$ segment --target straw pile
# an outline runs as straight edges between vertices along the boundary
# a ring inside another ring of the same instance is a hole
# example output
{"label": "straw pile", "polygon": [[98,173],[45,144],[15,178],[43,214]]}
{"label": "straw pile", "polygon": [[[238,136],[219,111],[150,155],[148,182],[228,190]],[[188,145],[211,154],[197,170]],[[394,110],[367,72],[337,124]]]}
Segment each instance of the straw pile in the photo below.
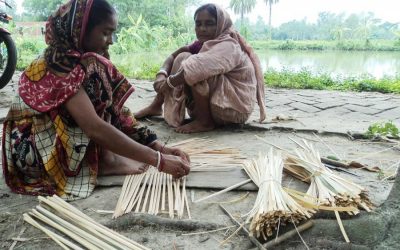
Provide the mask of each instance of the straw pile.
{"label": "straw pile", "polygon": [[30,212],[23,215],[25,221],[44,232],[59,245],[64,249],[123,249],[146,250],[149,249],[121,235],[98,223],[80,211],[57,196],[51,197],[39,197],[40,204]]}
{"label": "straw pile", "polygon": [[250,227],[250,231],[251,235],[261,236],[265,239],[279,229],[279,225],[284,225],[289,222],[298,224],[301,221],[311,217],[311,216],[315,211],[311,209],[305,208],[297,203],[282,187],[282,183],[283,159],[280,153],[270,150],[268,154],[257,159],[247,163],[244,168],[247,173],[253,181],[259,188],[258,194],[254,205],[252,209],[247,215],[247,223],[251,220]]}

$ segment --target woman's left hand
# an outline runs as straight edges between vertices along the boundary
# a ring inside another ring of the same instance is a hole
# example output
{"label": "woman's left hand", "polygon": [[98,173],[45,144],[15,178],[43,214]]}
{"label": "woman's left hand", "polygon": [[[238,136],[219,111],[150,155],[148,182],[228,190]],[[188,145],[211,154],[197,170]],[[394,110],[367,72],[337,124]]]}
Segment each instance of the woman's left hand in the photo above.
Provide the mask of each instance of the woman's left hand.
{"label": "woman's left hand", "polygon": [[178,156],[185,160],[189,163],[190,163],[190,159],[189,155],[185,152],[177,148],[164,147],[162,150],[162,153],[167,154]]}
{"label": "woman's left hand", "polygon": [[190,159],[189,155],[185,152],[177,148],[173,148],[165,146],[164,146],[157,140],[150,145],[151,148],[164,154],[171,155],[173,155],[181,157],[181,158],[189,163],[190,163]]}

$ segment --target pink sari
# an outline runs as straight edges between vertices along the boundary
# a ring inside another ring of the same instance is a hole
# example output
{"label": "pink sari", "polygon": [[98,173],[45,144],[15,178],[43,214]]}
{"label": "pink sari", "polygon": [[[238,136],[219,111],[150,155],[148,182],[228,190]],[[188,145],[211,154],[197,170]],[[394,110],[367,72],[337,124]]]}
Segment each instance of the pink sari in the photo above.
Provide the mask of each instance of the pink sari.
{"label": "pink sari", "polygon": [[[264,81],[262,72],[258,58],[252,49],[240,34],[232,28],[232,22],[227,12],[216,5],[217,13],[217,25],[216,38],[208,41],[203,44],[198,54],[195,54],[189,57],[181,64],[187,84],[203,95],[209,97],[212,117],[217,124],[238,123],[245,123],[248,119],[254,108],[254,103],[257,102],[260,108],[260,123],[266,118],[264,99]],[[182,85],[165,95],[164,104],[164,117],[168,124],[174,127],[181,126],[185,115],[185,107],[190,108],[190,98]]]}

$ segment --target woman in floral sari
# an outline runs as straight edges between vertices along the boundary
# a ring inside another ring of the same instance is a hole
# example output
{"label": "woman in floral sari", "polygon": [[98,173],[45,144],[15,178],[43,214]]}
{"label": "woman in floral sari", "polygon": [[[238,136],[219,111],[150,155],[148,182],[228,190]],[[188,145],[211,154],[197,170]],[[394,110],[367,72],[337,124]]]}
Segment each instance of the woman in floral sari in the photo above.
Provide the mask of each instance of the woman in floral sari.
{"label": "woman in floral sari", "polygon": [[44,54],[34,61],[23,73],[20,79],[18,93],[14,99],[4,125],[2,146],[3,170],[7,185],[14,191],[18,193],[37,195],[46,195],[57,194],[66,199],[74,199],[85,198],[91,194],[96,184],[98,174],[138,174],[147,170],[147,166],[151,165],[178,178],[189,174],[189,157],[182,151],[162,146],[157,140],[156,134],[145,127],[138,127],[134,118],[128,109],[123,106],[124,102],[134,90],[132,85],[118,72],[109,59],[108,48],[112,43],[112,37],[117,25],[116,12],[106,0],[72,0],[55,11],[46,24],[46,42],[48,46]]}

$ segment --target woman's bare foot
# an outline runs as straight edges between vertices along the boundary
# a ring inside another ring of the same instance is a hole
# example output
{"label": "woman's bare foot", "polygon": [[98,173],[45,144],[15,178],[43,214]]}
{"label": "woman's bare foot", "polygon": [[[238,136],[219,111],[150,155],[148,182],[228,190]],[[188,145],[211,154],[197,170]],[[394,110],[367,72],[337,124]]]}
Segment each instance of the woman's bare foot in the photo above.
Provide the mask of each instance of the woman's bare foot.
{"label": "woman's bare foot", "polygon": [[135,118],[139,119],[142,118],[149,116],[157,116],[162,115],[162,106],[164,102],[164,97],[162,94],[158,93],[150,105],[134,114]]}
{"label": "woman's bare foot", "polygon": [[211,121],[205,122],[201,122],[198,120],[194,120],[194,121],[179,127],[175,129],[176,132],[181,133],[193,133],[210,131],[214,129],[215,128],[215,124]]}
{"label": "woman's bare foot", "polygon": [[99,175],[127,175],[140,174],[146,172],[148,169],[148,165],[144,163],[143,163],[120,156],[109,152],[108,155],[102,158],[99,164]]}
{"label": "woman's bare foot", "polygon": [[161,106],[149,105],[149,106],[141,110],[134,114],[134,117],[138,119],[150,116],[158,116],[162,115],[162,110]]}

